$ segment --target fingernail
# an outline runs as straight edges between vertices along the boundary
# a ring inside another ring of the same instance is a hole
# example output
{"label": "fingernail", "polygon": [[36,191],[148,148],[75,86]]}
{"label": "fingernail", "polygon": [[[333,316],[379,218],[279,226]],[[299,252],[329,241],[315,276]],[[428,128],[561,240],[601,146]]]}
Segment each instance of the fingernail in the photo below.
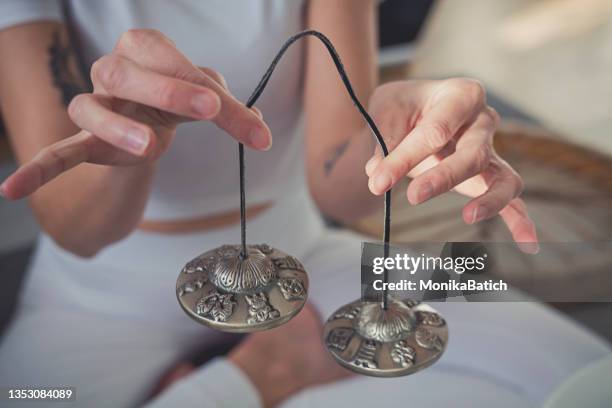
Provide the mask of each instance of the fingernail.
{"label": "fingernail", "polygon": [[1,185],[0,183],[0,197],[5,198],[6,198],[5,187],[3,182]]}
{"label": "fingernail", "polygon": [[535,255],[535,254],[539,253],[540,249],[539,243],[537,242],[525,242],[521,243],[517,243],[522,252]]}
{"label": "fingernail", "polygon": [[258,150],[262,150],[266,151],[270,149],[272,142],[271,138],[268,135],[264,130],[258,127],[254,127],[250,132],[248,136],[248,142],[250,146]]}
{"label": "fingernail", "polygon": [[420,186],[418,190],[417,195],[417,204],[419,204],[429,199],[433,196],[433,187],[431,183],[427,182]]}
{"label": "fingernail", "polygon": [[205,119],[213,117],[217,112],[219,108],[217,100],[214,96],[207,93],[202,93],[204,94],[199,94],[193,97],[191,103],[194,110],[198,115]]}
{"label": "fingernail", "polygon": [[149,142],[148,137],[146,133],[138,129],[134,129],[127,132],[125,136],[124,143],[125,147],[132,152],[138,155],[142,154],[147,148]]}
{"label": "fingernail", "polygon": [[482,220],[486,218],[488,214],[488,212],[487,208],[481,205],[473,209],[472,214],[472,221],[471,223],[473,224]]}
{"label": "fingernail", "polygon": [[374,177],[371,181],[371,191],[375,194],[381,194],[387,191],[391,187],[392,181],[391,176],[386,172],[382,172]]}

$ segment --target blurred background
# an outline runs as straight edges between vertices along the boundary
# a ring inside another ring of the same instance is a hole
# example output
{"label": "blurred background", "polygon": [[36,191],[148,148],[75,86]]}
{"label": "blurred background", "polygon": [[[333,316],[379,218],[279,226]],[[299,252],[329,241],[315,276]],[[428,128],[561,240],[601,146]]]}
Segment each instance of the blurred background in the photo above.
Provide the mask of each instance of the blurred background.
{"label": "blurred background", "polygon": [[[612,64],[612,0],[409,0],[388,0],[380,5],[380,58],[381,82],[419,77],[436,78],[467,76],[480,79],[489,89],[489,103],[499,111],[504,121],[496,139],[497,150],[522,174],[526,184],[524,196],[544,242],[590,242],[609,241],[612,234]],[[473,227],[465,226],[459,214],[465,200],[451,193],[438,198],[424,206],[413,207],[406,205],[402,188],[396,188],[392,242],[510,241],[505,227],[495,220]],[[552,305],[612,341],[612,307],[610,303],[598,302],[598,288],[612,286],[612,254],[602,253],[588,259],[570,251],[566,253],[545,253],[522,260],[526,268],[537,261],[544,270],[550,257],[562,257],[564,267],[546,271],[551,282],[566,279],[569,287],[579,279],[586,284],[585,291],[591,291],[594,302],[556,304]],[[0,331],[11,315],[16,297],[38,230],[25,202],[12,203],[0,199]],[[379,238],[381,231],[381,213],[345,226]],[[15,167],[6,139],[0,127],[0,178],[6,177]]]}

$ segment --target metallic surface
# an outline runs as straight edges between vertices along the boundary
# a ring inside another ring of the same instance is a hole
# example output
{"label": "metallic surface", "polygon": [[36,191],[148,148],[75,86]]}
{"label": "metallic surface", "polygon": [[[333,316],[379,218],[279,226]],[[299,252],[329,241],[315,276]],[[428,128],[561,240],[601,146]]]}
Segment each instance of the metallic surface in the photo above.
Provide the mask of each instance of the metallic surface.
{"label": "metallic surface", "polygon": [[388,307],[385,311],[379,302],[368,302],[356,301],[340,308],[325,323],[323,338],[326,348],[339,364],[357,373],[379,377],[393,377],[407,375],[428,367],[440,358],[446,347],[448,340],[448,330],[445,320],[430,306],[412,301],[400,301],[389,297]]}
{"label": "metallic surface", "polygon": [[248,256],[244,260],[240,256],[241,245],[225,245],[200,255],[186,264],[179,275],[176,286],[176,293],[179,303],[185,312],[194,320],[214,329],[230,332],[249,332],[270,329],[285,323],[298,313],[306,302],[308,291],[308,278],[303,266],[297,259],[265,244],[248,246]]}

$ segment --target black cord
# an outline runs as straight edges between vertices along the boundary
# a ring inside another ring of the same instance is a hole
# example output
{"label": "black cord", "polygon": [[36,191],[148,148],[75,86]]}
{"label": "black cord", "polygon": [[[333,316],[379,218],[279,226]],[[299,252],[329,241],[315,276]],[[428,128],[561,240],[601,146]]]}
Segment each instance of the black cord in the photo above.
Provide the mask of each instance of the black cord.
{"label": "black cord", "polygon": [[[312,36],[318,38],[324,45],[327,49],[335,65],[343,83],[351,99],[365,120],[369,128],[376,138],[385,158],[388,154],[388,149],[380,132],[375,123],[358,99],[353,89],[340,58],[336,50],[330,40],[323,34],[314,30],[306,30],[291,37],[284,43],[245,105],[250,109],[261,95],[269,80],[276,66],[287,50],[293,43],[302,38],[308,36]],[[241,255],[244,260],[248,255],[246,246],[245,187],[245,177],[244,146],[240,142],[239,149],[240,183],[241,238],[242,248]],[[384,230],[383,234],[384,252],[384,256],[388,258],[389,250],[391,206],[391,189],[385,193],[384,202]],[[388,294],[386,288],[383,293],[383,308],[387,309]],[[385,268],[383,279],[385,283],[388,281],[388,273]]]}
{"label": "black cord", "polygon": [[240,253],[240,257],[244,260],[248,257],[248,251],[246,245],[246,218],[245,209],[246,205],[245,190],[245,170],[244,149],[244,145],[241,143],[239,143],[239,160],[240,194],[240,210],[241,232],[241,243],[242,249]]}

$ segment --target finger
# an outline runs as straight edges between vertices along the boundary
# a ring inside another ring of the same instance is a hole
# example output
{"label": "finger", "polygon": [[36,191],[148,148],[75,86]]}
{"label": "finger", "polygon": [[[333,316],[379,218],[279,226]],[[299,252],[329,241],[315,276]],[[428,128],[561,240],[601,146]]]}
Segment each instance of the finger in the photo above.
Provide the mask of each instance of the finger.
{"label": "finger", "polygon": [[216,71],[210,68],[206,67],[198,67],[198,69],[212,79],[218,84],[222,87],[229,92],[229,88],[226,80],[223,75]]}
{"label": "finger", "polygon": [[13,200],[21,199],[28,196],[47,183],[62,173],[74,167],[79,164],[88,160],[88,150],[87,139],[89,136],[85,131],[49,146],[40,151],[32,160],[22,166],[14,173],[5,180],[0,188],[6,198]]}
{"label": "finger", "polygon": [[[223,75],[216,71],[210,68],[206,67],[198,67],[199,70],[203,72],[221,86],[229,93],[230,92],[229,87],[226,80]],[[255,105],[250,108],[260,119],[263,119],[263,113]]]}
{"label": "finger", "polygon": [[373,156],[369,159],[365,166],[366,175],[370,178],[374,170],[378,165],[383,158],[382,150],[378,144],[375,148]]}
{"label": "finger", "polygon": [[[371,107],[372,111],[371,114],[384,140],[387,149],[391,151],[398,145],[405,136],[408,129],[412,128],[410,117],[417,112],[417,105],[413,103],[396,104],[391,98],[385,98],[381,97],[380,100],[392,100],[392,102],[380,103]],[[373,156],[366,164],[366,174],[371,177],[375,169],[384,157],[379,143],[377,142],[375,147]],[[384,86],[379,88],[378,92],[385,87]]]}
{"label": "finger", "polygon": [[464,132],[457,144],[455,152],[444,159],[438,164],[414,179],[410,184],[407,191],[407,196],[410,203],[416,205],[448,191],[465,181],[483,172],[490,164],[493,154],[492,140],[497,120],[484,111],[478,117],[474,123]]}
{"label": "finger", "polygon": [[103,95],[81,94],[74,98],[69,105],[68,112],[73,122],[82,129],[86,130],[108,143],[120,149],[140,157],[146,156],[155,146],[156,141],[154,132],[149,126],[117,113],[111,110],[111,98]]}
{"label": "finger", "polygon": [[521,178],[504,162],[500,164],[496,163],[492,163],[489,171],[495,174],[492,178],[489,188],[486,192],[467,203],[463,210],[463,217],[466,223],[472,224],[495,216],[522,192],[523,184]]}
{"label": "finger", "polygon": [[206,71],[208,68],[201,68],[197,67],[182,53],[177,48],[174,42],[158,30],[150,29],[132,29],[123,33],[118,40],[113,50],[113,54],[125,57],[148,69],[152,70],[164,75],[170,76],[190,82],[196,82],[207,74],[199,71]]}
{"label": "finger", "polygon": [[514,240],[522,251],[526,253],[535,254],[539,252],[539,244],[535,225],[528,215],[526,206],[522,199],[516,198],[509,203],[505,208],[500,211],[501,216],[511,233]]}
{"label": "finger", "polygon": [[221,101],[214,91],[205,87],[171,77],[166,76],[150,70],[145,69],[128,59],[114,55],[108,55],[99,59],[92,67],[92,80],[98,85],[102,86],[108,94],[118,98],[131,101],[178,115],[186,118],[197,119],[213,119],[221,109]]}
{"label": "finger", "polygon": [[226,80],[221,74],[209,67],[197,67],[182,53],[177,48],[173,41],[157,30],[149,29],[131,29],[122,34],[114,48],[113,53],[133,61],[141,66],[164,75],[206,86],[215,85],[229,91]]}
{"label": "finger", "polygon": [[262,118],[238,100],[224,87],[219,82],[197,67],[175,47],[172,41],[156,30],[138,29],[128,31],[122,35],[113,52],[131,60],[142,66],[163,74],[201,85],[214,91],[219,97],[221,101],[221,110],[211,121],[239,141],[244,143],[248,146],[260,150],[266,150],[270,148],[272,143],[271,131]]}
{"label": "finger", "polygon": [[369,188],[373,194],[380,195],[389,189],[400,180],[413,168],[429,156],[442,150],[457,132],[482,109],[484,102],[484,91],[481,85],[475,81],[463,81],[461,86],[455,84],[458,80],[454,82],[444,82],[442,89],[437,92],[436,100],[432,107],[427,110],[417,125],[390,153],[387,157],[380,162],[369,181]]}
{"label": "finger", "polygon": [[182,53],[176,47],[173,41],[157,30],[149,29],[131,29],[122,34],[114,48],[113,53],[133,61],[141,66],[164,75],[206,86],[213,84],[228,89],[226,81],[221,74],[208,67],[197,67]]}
{"label": "finger", "polygon": [[250,109],[261,119],[263,119],[263,114],[260,109],[254,106]]}

